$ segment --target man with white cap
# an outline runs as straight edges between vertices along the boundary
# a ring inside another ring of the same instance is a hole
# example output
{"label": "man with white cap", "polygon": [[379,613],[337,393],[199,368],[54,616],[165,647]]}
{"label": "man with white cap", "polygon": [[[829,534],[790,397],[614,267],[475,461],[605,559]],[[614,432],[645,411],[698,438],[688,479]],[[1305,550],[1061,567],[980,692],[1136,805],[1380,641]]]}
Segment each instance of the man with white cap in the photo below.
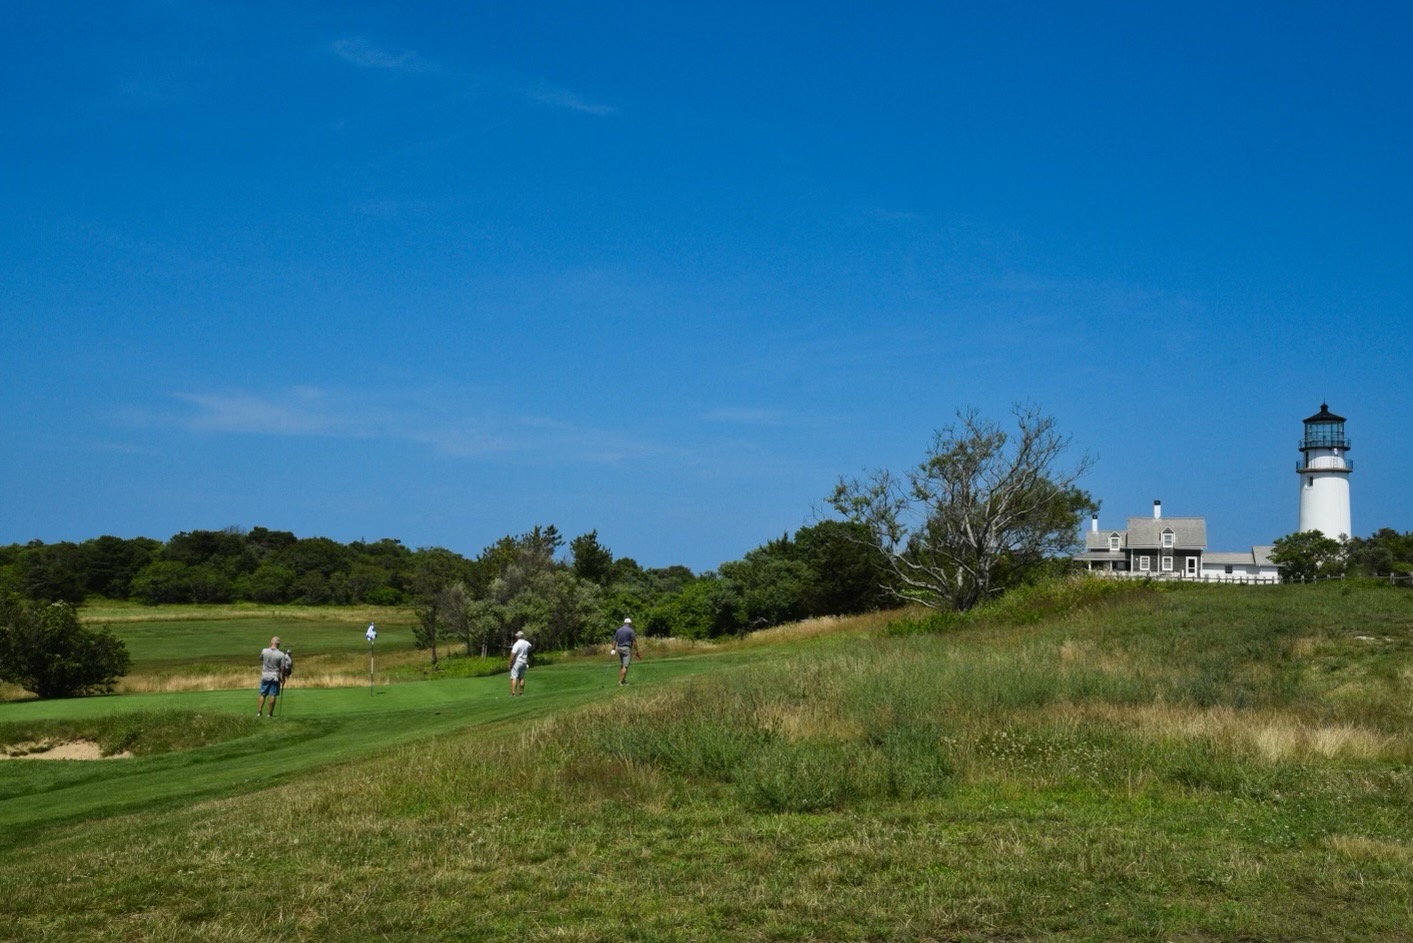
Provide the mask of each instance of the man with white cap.
{"label": "man with white cap", "polygon": [[636,634],[632,627],[632,618],[625,618],[623,624],[616,632],[614,638],[614,647],[620,661],[619,686],[627,685],[627,673],[633,657],[641,657],[636,641]]}
{"label": "man with white cap", "polygon": [[510,654],[510,690],[511,696],[523,695],[525,676],[528,665],[529,654],[532,646],[530,642],[526,639],[523,631],[518,631],[513,635],[516,640],[512,646]]}

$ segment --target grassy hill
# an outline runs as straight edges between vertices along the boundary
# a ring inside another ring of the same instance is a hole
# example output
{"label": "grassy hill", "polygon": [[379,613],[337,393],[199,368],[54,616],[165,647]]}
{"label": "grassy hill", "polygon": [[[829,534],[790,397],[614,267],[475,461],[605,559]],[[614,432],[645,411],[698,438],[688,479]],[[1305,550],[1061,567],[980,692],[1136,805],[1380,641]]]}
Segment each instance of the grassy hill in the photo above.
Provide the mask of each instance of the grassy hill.
{"label": "grassy hill", "polygon": [[0,878],[7,890],[0,939],[31,940],[1130,940],[1413,940],[1413,593],[1374,586],[1180,587],[1074,583],[1017,594],[977,618],[870,620],[785,629],[726,646],[652,647],[625,690],[603,659],[567,659],[531,670],[527,697],[510,701],[498,676],[359,688],[292,689],[288,717],[257,722],[249,689],[0,705],[0,742],[47,723],[116,723],[194,731],[151,755],[107,762],[0,763]]}

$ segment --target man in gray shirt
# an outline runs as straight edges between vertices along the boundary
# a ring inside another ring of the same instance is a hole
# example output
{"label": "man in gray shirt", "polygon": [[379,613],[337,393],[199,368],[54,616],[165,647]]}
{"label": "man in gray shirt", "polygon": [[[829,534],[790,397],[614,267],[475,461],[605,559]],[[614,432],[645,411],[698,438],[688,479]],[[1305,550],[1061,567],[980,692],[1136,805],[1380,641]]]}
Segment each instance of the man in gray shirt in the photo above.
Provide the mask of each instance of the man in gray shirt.
{"label": "man in gray shirt", "polygon": [[627,673],[633,657],[641,658],[636,639],[636,634],[632,627],[632,619],[626,617],[621,627],[615,632],[614,641],[614,648],[620,659],[620,665],[619,682],[620,686],[627,685]]}
{"label": "man in gray shirt", "polygon": [[261,651],[261,675],[259,709],[259,715],[263,717],[267,696],[270,702],[270,717],[275,716],[276,705],[281,689],[281,685],[292,666],[291,658],[279,648],[281,639],[277,636],[271,638],[270,646]]}

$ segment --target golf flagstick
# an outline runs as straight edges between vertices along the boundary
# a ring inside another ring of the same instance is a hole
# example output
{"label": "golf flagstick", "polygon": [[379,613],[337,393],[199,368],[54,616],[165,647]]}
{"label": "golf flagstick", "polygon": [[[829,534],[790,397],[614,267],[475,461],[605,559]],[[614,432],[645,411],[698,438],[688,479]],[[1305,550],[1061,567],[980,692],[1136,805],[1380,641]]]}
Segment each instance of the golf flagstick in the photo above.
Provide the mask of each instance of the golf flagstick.
{"label": "golf flagstick", "polygon": [[370,696],[374,695],[374,643],[377,636],[376,626],[371,621],[365,633],[365,636],[369,642],[370,650]]}

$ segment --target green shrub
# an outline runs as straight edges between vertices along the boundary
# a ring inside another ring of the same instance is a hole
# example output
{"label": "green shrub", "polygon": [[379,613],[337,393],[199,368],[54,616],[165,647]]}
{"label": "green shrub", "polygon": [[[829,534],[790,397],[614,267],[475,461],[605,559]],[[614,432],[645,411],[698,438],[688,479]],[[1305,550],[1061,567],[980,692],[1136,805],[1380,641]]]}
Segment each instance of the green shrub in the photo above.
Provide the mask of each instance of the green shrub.
{"label": "green shrub", "polygon": [[73,604],[35,602],[11,595],[0,599],[0,680],[17,684],[43,698],[68,697],[99,691],[110,691],[117,679],[127,672],[131,662],[125,644],[105,626],[89,628],[80,624]]}

